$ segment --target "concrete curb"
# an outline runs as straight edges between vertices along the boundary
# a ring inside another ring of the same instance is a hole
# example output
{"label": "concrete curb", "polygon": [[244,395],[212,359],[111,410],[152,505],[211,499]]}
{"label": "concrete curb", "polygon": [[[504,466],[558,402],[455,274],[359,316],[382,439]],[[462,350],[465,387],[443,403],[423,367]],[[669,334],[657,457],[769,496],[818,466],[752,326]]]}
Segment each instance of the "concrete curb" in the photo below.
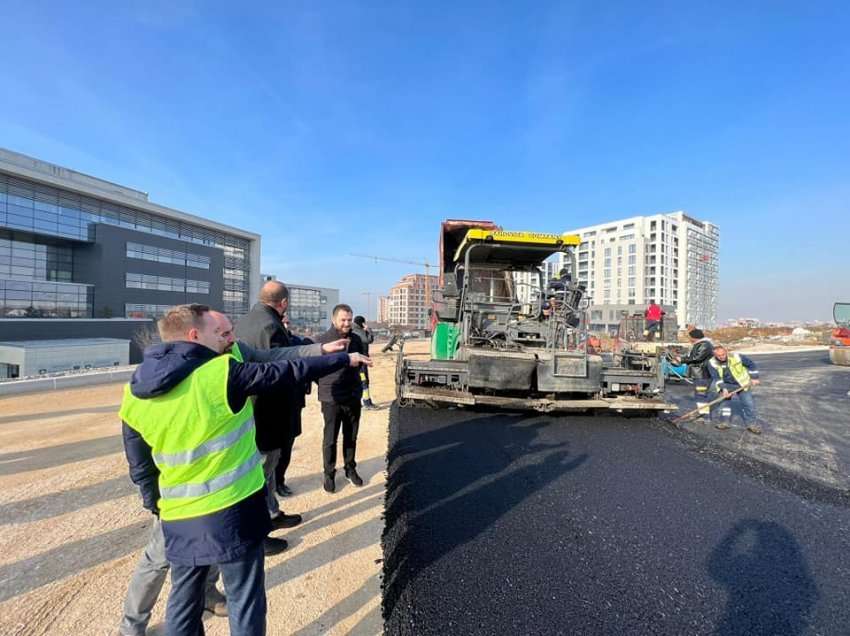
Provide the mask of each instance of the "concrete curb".
{"label": "concrete curb", "polygon": [[118,370],[111,370],[54,377],[5,382],[0,383],[0,397],[5,396],[39,392],[110,383],[125,382],[129,381],[135,369],[122,368]]}

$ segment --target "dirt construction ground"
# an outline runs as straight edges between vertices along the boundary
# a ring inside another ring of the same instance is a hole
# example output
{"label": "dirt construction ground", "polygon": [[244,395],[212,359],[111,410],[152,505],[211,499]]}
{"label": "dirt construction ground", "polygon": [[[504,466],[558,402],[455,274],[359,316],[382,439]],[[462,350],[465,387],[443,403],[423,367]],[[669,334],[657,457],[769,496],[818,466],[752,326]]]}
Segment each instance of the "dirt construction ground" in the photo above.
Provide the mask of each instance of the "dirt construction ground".
{"label": "dirt construction ground", "polygon": [[[0,399],[0,598],[0,635],[78,634],[114,634],[117,627],[128,581],[148,537],[151,515],[141,508],[138,494],[128,477],[117,415],[122,387],[117,384],[57,392],[47,392]],[[373,398],[383,408],[362,414],[357,453],[360,472],[366,484],[358,490],[337,475],[337,493],[328,496],[321,488],[321,416],[314,392],[304,412],[304,433],[297,439],[288,481],[296,495],[281,502],[286,512],[303,514],[304,522],[296,529],[274,533],[289,540],[290,549],[266,560],[269,634],[379,634],[382,630],[380,607],[381,536],[384,494],[388,407],[393,397],[394,354],[379,354],[376,347],[371,375]],[[147,634],[163,634],[165,601],[169,588],[166,582]],[[229,634],[227,620],[205,615],[206,634]]]}

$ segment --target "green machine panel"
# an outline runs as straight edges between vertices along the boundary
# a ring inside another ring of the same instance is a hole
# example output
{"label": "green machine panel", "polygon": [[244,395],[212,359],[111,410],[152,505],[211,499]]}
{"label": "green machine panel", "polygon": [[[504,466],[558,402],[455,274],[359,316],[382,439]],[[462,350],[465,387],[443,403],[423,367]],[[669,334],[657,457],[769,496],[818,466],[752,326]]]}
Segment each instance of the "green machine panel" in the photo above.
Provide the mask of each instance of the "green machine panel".
{"label": "green machine panel", "polygon": [[453,359],[456,348],[459,331],[458,327],[455,323],[439,322],[435,326],[432,336],[431,343],[431,359],[436,360],[448,360]]}

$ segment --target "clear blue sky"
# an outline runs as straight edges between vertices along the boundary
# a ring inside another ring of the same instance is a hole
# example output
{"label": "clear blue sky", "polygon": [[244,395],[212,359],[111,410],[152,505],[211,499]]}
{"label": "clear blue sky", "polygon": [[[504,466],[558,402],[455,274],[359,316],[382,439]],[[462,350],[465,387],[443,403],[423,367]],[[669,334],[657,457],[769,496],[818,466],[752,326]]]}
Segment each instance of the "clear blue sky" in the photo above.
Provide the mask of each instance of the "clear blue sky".
{"label": "clear blue sky", "polygon": [[2,5],[4,76],[0,88],[0,145],[150,192],[152,200],[263,234],[263,269],[289,281],[340,287],[343,299],[364,310],[366,292],[383,292],[409,268],[348,257],[350,251],[413,259],[435,258],[439,223],[445,217],[493,219],[509,229],[558,231],[633,215],[680,209],[721,226],[721,318],[744,315],[775,319],[830,318],[833,299],[850,300],[850,7],[846,2],[714,2],[700,7],[670,2],[503,3],[377,2],[227,3],[199,2],[6,2]]}

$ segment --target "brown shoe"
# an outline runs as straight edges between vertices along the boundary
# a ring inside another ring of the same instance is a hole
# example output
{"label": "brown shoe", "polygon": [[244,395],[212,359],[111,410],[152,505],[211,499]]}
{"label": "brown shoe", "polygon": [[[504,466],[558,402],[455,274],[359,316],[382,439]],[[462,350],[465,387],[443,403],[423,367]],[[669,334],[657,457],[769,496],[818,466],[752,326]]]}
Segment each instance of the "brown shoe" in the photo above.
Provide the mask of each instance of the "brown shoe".
{"label": "brown shoe", "polygon": [[716,423],[715,428],[719,430],[726,430],[730,428],[731,428],[729,424],[725,422],[721,422],[717,424]]}
{"label": "brown shoe", "polygon": [[762,429],[759,425],[755,424],[752,424],[747,427],[748,431],[754,434],[759,435],[762,433]]}

